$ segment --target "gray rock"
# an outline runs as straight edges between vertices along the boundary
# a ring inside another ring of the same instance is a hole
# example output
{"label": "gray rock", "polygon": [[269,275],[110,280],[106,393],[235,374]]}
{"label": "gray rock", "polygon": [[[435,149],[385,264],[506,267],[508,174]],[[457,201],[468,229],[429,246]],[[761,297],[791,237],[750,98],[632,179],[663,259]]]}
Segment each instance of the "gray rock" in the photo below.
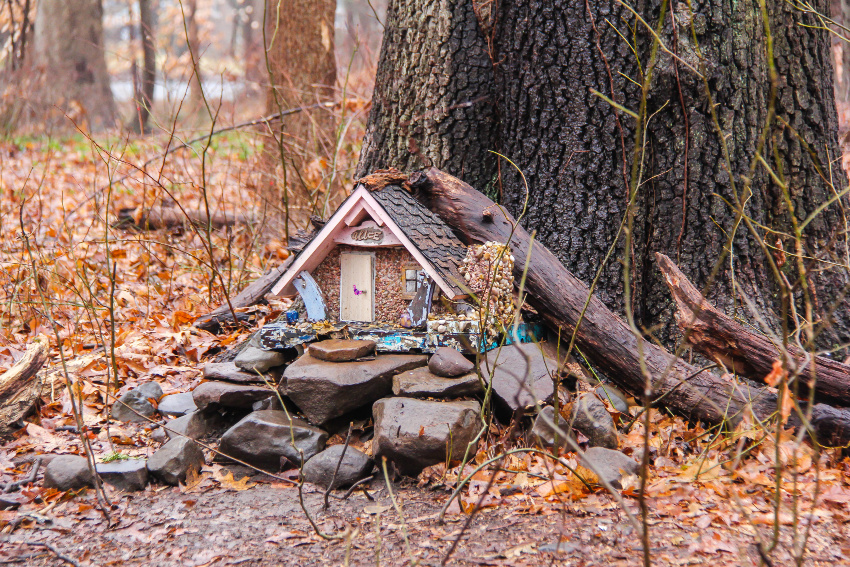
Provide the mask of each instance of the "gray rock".
{"label": "gray rock", "polygon": [[376,342],[371,340],[354,340],[330,339],[310,344],[308,348],[308,353],[313,357],[321,360],[335,362],[344,362],[374,354],[376,346]]}
{"label": "gray rock", "polygon": [[251,409],[253,404],[258,401],[274,395],[267,387],[258,385],[244,385],[219,382],[204,382],[196,387],[192,393],[194,402],[199,410],[218,407],[244,409]]}
{"label": "gray rock", "polygon": [[593,393],[584,393],[572,404],[571,419],[572,427],[585,435],[588,439],[590,447],[604,447],[610,449],[617,449],[619,444],[617,431],[612,418],[602,402]]}
{"label": "gray rock", "polygon": [[[264,383],[263,377],[252,371],[250,372],[245,371],[236,366],[234,362],[227,362],[217,363],[211,362],[205,364],[203,368],[203,376],[208,380],[213,380],[247,384]],[[266,376],[267,380],[272,384],[276,384],[279,378],[273,372],[269,372]]]}
{"label": "gray rock", "polygon": [[148,472],[146,460],[141,459],[130,459],[96,464],[96,471],[103,481],[122,491],[127,492],[144,490],[148,480]]}
{"label": "gray rock", "polygon": [[581,465],[596,473],[599,478],[608,482],[613,486],[618,489],[622,487],[620,481],[624,475],[637,475],[640,471],[640,465],[636,462],[621,452],[601,447],[590,447],[583,455],[580,461]]}
{"label": "gray rock", "polygon": [[45,469],[44,474],[44,488],[54,488],[61,491],[76,490],[89,486],[94,486],[94,480],[88,465],[86,458],[75,455],[60,455],[52,459]]}
{"label": "gray rock", "polygon": [[491,381],[494,398],[503,412],[512,413],[518,410],[526,410],[551,399],[554,394],[554,386],[551,374],[559,369],[556,360],[543,354],[538,346],[532,343],[509,345],[489,351],[486,356],[486,364],[482,364],[482,374],[487,382]]}
{"label": "gray rock", "polygon": [[255,402],[252,406],[252,411],[273,410],[284,410],[280,399],[277,395],[273,395],[268,398]]}
{"label": "gray rock", "polygon": [[181,437],[186,437],[197,440],[206,437],[211,434],[216,430],[222,427],[222,421],[216,412],[208,411],[198,411],[185,415],[167,422],[164,428],[169,439],[173,439]]}
{"label": "gray rock", "polygon": [[161,427],[157,427],[151,432],[150,437],[151,440],[158,443],[163,443],[167,442],[169,438],[165,430]]}
{"label": "gray rock", "polygon": [[[556,440],[558,447],[570,448],[565,435],[572,436],[572,432],[568,422],[563,417],[559,416],[557,423],[555,420],[557,414],[552,406],[545,406],[541,410],[534,422],[531,432],[534,438],[544,447],[552,447],[556,446]],[[561,432],[557,434],[550,422],[558,425]]]}
{"label": "gray rock", "polygon": [[394,463],[402,474],[414,476],[426,467],[449,459],[460,460],[480,428],[478,416],[480,405],[475,401],[427,401],[408,398],[387,398],[377,401],[373,406],[374,429],[373,450],[377,462],[383,455]]}
{"label": "gray rock", "polygon": [[233,362],[239,368],[247,372],[254,372],[265,373],[271,368],[285,364],[287,360],[286,355],[282,352],[271,350],[265,350],[251,344],[248,344],[236,357]]}
{"label": "gray rock", "polygon": [[452,398],[477,395],[483,391],[477,374],[472,373],[456,378],[445,378],[434,375],[427,368],[423,367],[401,373],[393,377],[392,393],[396,396],[426,398],[424,397]]}
{"label": "gray rock", "polygon": [[616,410],[621,413],[628,414],[629,412],[629,406],[626,400],[618,390],[610,386],[600,386],[595,389],[596,395],[604,401],[609,401]]}
{"label": "gray rock", "polygon": [[[333,479],[332,489],[349,486],[368,476],[373,466],[373,461],[367,455],[356,449],[351,447],[346,448],[343,456],[344,445],[335,445],[319,453],[306,462],[303,468],[303,473],[305,481],[327,488]],[[334,474],[339,463],[339,469],[334,480]]]}
{"label": "gray rock", "polygon": [[153,381],[142,384],[134,389],[138,390],[147,398],[151,398],[158,402],[162,398],[163,394],[162,389],[158,383]]}
{"label": "gray rock", "polygon": [[189,439],[181,437],[169,441],[155,452],[149,459],[147,464],[149,472],[156,478],[167,484],[177,485],[185,480],[189,470],[193,468],[197,471],[204,465],[204,456],[201,448]]}
{"label": "gray rock", "polygon": [[157,409],[161,414],[169,416],[178,417],[194,412],[198,409],[195,403],[191,392],[184,392],[166,396],[160,400]]}
{"label": "gray rock", "polygon": [[468,374],[474,370],[474,364],[466,358],[458,351],[450,347],[439,347],[430,358],[428,364],[428,368],[434,375],[442,377],[456,377]]}
{"label": "gray rock", "polygon": [[154,405],[148,400],[148,396],[143,392],[138,389],[133,389],[120,396],[118,400],[113,404],[111,413],[113,419],[124,422],[145,422],[147,417],[152,417],[156,412]]}
{"label": "gray rock", "polygon": [[280,471],[282,458],[296,464],[301,462],[301,450],[305,461],[324,449],[328,436],[326,432],[296,418],[290,420],[285,411],[265,410],[252,412],[228,430],[222,437],[219,450],[224,454],[267,470]]}
{"label": "gray rock", "polygon": [[428,362],[425,355],[409,355],[389,354],[378,356],[372,360],[345,362],[327,362],[305,355],[294,362],[284,372],[286,383],[286,394],[298,407],[311,423],[321,425],[350,411],[369,404],[392,392],[392,378],[396,373],[423,366]]}

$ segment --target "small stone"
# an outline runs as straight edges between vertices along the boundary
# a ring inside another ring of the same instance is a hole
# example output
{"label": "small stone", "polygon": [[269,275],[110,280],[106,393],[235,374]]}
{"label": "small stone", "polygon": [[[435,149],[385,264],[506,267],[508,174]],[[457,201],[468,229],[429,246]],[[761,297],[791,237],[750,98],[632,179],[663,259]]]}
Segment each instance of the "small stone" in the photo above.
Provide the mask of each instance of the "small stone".
{"label": "small stone", "polygon": [[486,362],[481,364],[481,370],[485,380],[491,381],[495,401],[502,412],[511,415],[518,410],[527,410],[552,398],[554,394],[554,385],[551,373],[558,370],[557,360],[543,354],[539,346],[532,343],[505,346],[488,351],[486,357]]}
{"label": "small stone", "polygon": [[572,427],[582,433],[588,438],[590,447],[604,447],[610,449],[617,449],[619,444],[617,431],[612,418],[602,402],[593,393],[584,393],[573,404],[571,414]]}
{"label": "small stone", "polygon": [[113,419],[124,422],[145,422],[147,417],[151,417],[156,413],[156,409],[148,399],[148,395],[137,389],[133,389],[120,396],[118,400],[113,404],[111,413]]}
{"label": "small stone", "polygon": [[134,389],[139,390],[146,398],[150,398],[158,401],[162,398],[163,394],[162,389],[158,383],[153,381],[142,384]]}
{"label": "small stone", "polygon": [[44,488],[54,488],[60,491],[77,490],[86,487],[94,486],[94,481],[86,458],[75,455],[61,455],[52,459],[45,469],[44,474]]}
{"label": "small stone", "polygon": [[146,460],[141,459],[128,459],[96,464],[96,471],[103,481],[122,491],[127,492],[144,490],[148,480],[148,472]]}
{"label": "small stone", "polygon": [[320,425],[360,407],[365,406],[392,392],[392,378],[396,373],[426,365],[428,359],[423,355],[404,355],[394,354],[380,355],[371,360],[344,362],[329,362],[317,359],[305,354],[289,366],[284,373],[286,381],[286,394],[298,407],[311,423]]}
{"label": "small stone", "polygon": [[[573,436],[568,421],[557,415],[553,406],[545,406],[541,410],[534,422],[531,432],[533,437],[544,447],[555,447],[557,442],[557,446],[569,449],[570,445],[567,441],[566,435]],[[550,422],[558,425],[560,432],[556,432]],[[556,416],[559,418],[556,422]]]}
{"label": "small stone", "polygon": [[433,375],[427,368],[423,367],[401,373],[393,377],[393,394],[397,396],[417,398],[433,397],[438,398],[453,398],[477,395],[484,391],[476,374],[472,373],[456,378],[445,378]]}
{"label": "small stone", "polygon": [[222,422],[217,413],[208,411],[197,411],[166,422],[164,429],[169,439],[173,439],[181,437],[186,437],[196,440],[206,437],[222,426]]}
{"label": "small stone", "polygon": [[445,325],[438,325],[436,329],[438,334],[443,334],[447,332],[447,326]]}
{"label": "small stone", "polygon": [[308,353],[313,357],[321,360],[333,362],[344,362],[367,356],[375,352],[376,342],[371,340],[353,340],[332,339],[310,344],[308,348]]}
{"label": "small stone", "polygon": [[431,357],[428,363],[428,368],[434,375],[447,378],[456,377],[468,374],[474,370],[474,364],[465,357],[458,351],[450,347],[439,347]]}
{"label": "small stone", "polygon": [[[403,475],[415,476],[425,467],[448,460],[460,460],[467,450],[467,446],[475,437],[480,427],[479,419],[480,405],[475,401],[427,401],[408,398],[383,398],[373,405],[374,430],[373,449],[376,461],[385,455]],[[476,453],[473,447],[470,454]]]}
{"label": "small stone", "polygon": [[196,387],[192,393],[194,402],[199,410],[218,407],[245,409],[251,409],[252,405],[256,402],[274,395],[267,387],[232,384],[221,382],[204,382]]}
{"label": "small stone", "polygon": [[297,418],[290,419],[284,411],[264,410],[252,412],[229,429],[222,437],[219,449],[223,454],[238,459],[267,470],[275,471],[280,470],[283,458],[292,463],[301,463],[301,451],[305,461],[324,449],[328,434],[324,431],[312,426]]}
{"label": "small stone", "polygon": [[640,471],[640,465],[622,452],[601,447],[591,447],[585,451],[580,461],[582,466],[592,471],[602,480],[606,481],[616,488],[622,488],[620,481],[624,475],[637,475]]}
{"label": "small stone", "polygon": [[197,471],[204,465],[204,456],[201,448],[189,439],[180,437],[169,441],[155,452],[149,459],[147,464],[149,472],[156,478],[167,484],[176,485],[186,480],[189,469],[193,468]]}
{"label": "small stone", "polygon": [[157,427],[151,432],[150,437],[151,440],[158,443],[163,443],[167,442],[169,438],[166,431],[161,427]]}
{"label": "small stone", "polygon": [[273,395],[268,398],[255,402],[252,406],[252,411],[273,410],[283,410],[283,407],[281,403],[280,399],[277,395]]}
{"label": "small stone", "polygon": [[617,389],[610,386],[598,386],[595,390],[596,395],[604,401],[609,401],[614,408],[620,413],[629,414],[629,406],[626,400]]}
{"label": "small stone", "polygon": [[[262,376],[254,372],[248,372],[241,369],[233,362],[224,362],[220,363],[206,363],[203,368],[204,379],[240,383],[246,383],[250,384],[259,383],[265,383]],[[277,381],[275,376],[267,376],[268,381],[274,385]]]}
{"label": "small stone", "polygon": [[169,416],[178,417],[194,412],[198,409],[195,403],[191,392],[184,392],[166,396],[160,400],[157,409],[161,414]]}
{"label": "small stone", "polygon": [[285,364],[287,362],[287,358],[285,354],[281,352],[272,350],[265,350],[252,345],[248,345],[237,355],[233,362],[239,368],[247,372],[254,372],[265,373],[271,368]]}
{"label": "small stone", "polygon": [[[333,489],[349,486],[368,476],[373,467],[373,461],[364,453],[350,446],[346,448],[342,445],[336,445],[326,449],[312,457],[303,467],[304,479],[308,482],[327,488],[334,478]],[[339,467],[335,479],[334,474],[339,463]],[[339,462],[342,455],[342,463]]]}

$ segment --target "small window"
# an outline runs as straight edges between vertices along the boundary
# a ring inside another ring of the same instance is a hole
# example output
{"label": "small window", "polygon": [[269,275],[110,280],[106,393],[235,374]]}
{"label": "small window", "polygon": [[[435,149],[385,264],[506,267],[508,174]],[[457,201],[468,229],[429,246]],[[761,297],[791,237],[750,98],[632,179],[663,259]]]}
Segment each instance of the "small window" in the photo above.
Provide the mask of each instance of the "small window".
{"label": "small window", "polygon": [[413,299],[418,290],[418,287],[423,274],[418,264],[408,264],[402,266],[401,273],[401,287],[403,296],[408,299]]}

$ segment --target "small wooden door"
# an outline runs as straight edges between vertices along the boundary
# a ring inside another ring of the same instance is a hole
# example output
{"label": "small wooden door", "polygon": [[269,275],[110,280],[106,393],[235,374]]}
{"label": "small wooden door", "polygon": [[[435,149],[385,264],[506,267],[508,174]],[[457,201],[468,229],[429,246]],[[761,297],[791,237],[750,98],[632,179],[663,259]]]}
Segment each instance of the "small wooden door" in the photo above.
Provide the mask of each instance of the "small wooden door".
{"label": "small wooden door", "polygon": [[374,318],[374,255],[370,253],[342,252],[340,258],[340,320],[358,322],[372,322]]}

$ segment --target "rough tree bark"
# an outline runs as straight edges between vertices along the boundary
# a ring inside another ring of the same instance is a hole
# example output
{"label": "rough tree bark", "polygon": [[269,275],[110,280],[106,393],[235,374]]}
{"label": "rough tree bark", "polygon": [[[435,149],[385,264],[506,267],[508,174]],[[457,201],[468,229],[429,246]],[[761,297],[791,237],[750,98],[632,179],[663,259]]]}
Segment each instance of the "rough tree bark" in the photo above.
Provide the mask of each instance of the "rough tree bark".
{"label": "rough tree bark", "polygon": [[[622,74],[641,84],[650,64],[651,34],[620,3],[610,0],[595,3],[527,0],[503,3],[494,46],[503,150],[524,171],[530,187],[529,213],[523,221],[584,282],[590,281],[612,241],[625,209],[627,193],[622,173],[623,156],[619,126],[623,125],[628,153],[632,152],[631,118],[621,115],[617,125],[613,110],[590,93],[592,88],[636,111],[640,105],[639,89]],[[681,60],[659,50],[647,106],[646,154],[638,197],[633,246],[634,307],[638,321],[647,328],[660,324],[659,336],[668,340],[674,325],[670,317],[671,304],[654,261],[656,251],[672,256],[699,287],[705,284],[735,226],[734,192],[742,192],[769,110],[770,81],[764,24],[757,2],[733,3],[716,0],[689,3],[673,0],[664,17],[661,39]],[[794,211],[790,214],[781,189],[759,164],[745,211],[757,224],[779,232],[759,231],[770,246],[793,250],[791,214],[800,222],[847,184],[839,164],[829,165],[839,155],[828,33],[800,23],[817,23],[782,0],[767,0],[778,78],[776,112],[761,155],[787,185]],[[768,321],[779,327],[780,311],[776,283],[755,237],[741,224],[734,240],[733,250],[708,298],[730,312],[740,305],[732,285],[732,275]],[[823,211],[804,231],[805,256],[847,266],[843,214],[846,198]],[[809,278],[819,320],[827,319],[847,279],[847,268],[817,273]],[[599,293],[607,305],[623,310],[622,268],[614,263],[600,277]],[[822,344],[836,345],[850,338],[850,314],[846,308],[836,310],[833,330],[826,332]],[[704,72],[728,148],[735,187],[730,181],[704,83],[687,65]],[[514,170],[503,170],[508,208],[516,214],[522,207],[521,179]],[[611,26],[622,27],[625,20],[638,29],[633,53]],[[659,22],[661,1],[653,1],[641,10],[643,19],[653,28]],[[790,257],[782,268],[791,283],[797,280],[796,264]],[[829,267],[814,261],[808,270]],[[751,317],[739,308],[738,316]],[[825,0],[814,5],[826,9]]]}
{"label": "rough tree bark", "polygon": [[[634,143],[635,120],[594,95],[592,89],[636,112],[640,107],[640,85],[649,69],[653,38],[647,26],[656,27],[666,5],[659,38],[678,59],[659,49],[647,102],[648,120],[631,250],[632,305],[638,323],[669,344],[678,336],[670,300],[653,258],[657,251],[672,257],[699,288],[707,283],[731,233],[736,237],[707,298],[721,309],[742,319],[754,319],[736,292],[744,292],[773,330],[795,326],[757,237],[735,218],[735,192],[743,193],[746,178],[752,178],[751,192],[741,197],[757,231],[794,291],[798,314],[805,317],[797,261],[787,251],[794,251],[792,218],[800,224],[848,183],[840,167],[828,33],[817,27],[817,21],[782,0],[766,0],[778,79],[774,113],[761,154],[766,162],[749,171],[769,114],[771,81],[766,51],[767,37],[758,2],[652,0],[637,6],[645,25],[619,1],[505,0],[498,5],[491,42],[499,149],[520,167],[528,184],[528,209],[521,221],[581,280],[590,284],[612,244],[616,251],[598,280],[597,292],[606,305],[622,313],[625,307],[622,260],[625,253],[623,237],[615,244],[615,237],[626,210]],[[850,273],[845,229],[848,200],[845,196],[823,209],[803,230],[803,250],[820,346],[836,346],[850,341],[850,310],[843,291]],[[376,93],[412,90],[397,85],[419,85],[424,73],[406,64],[428,48],[407,40],[407,19],[389,18],[383,53],[393,53],[394,66],[379,74]],[[518,217],[527,198],[522,175],[504,163],[501,170],[502,202]],[[403,103],[385,109],[377,96],[371,123],[380,124],[380,132],[404,131]],[[482,162],[487,156],[467,145],[454,159]],[[402,151],[394,148],[379,164],[408,163]],[[420,138],[436,137],[441,130],[423,122]],[[369,158],[373,141],[366,135],[364,164],[379,163]],[[409,0],[394,7],[401,11],[418,2]],[[720,139],[726,142],[730,162],[728,169]],[[812,6],[824,12],[827,0],[817,0]],[[706,87],[716,108],[718,134]],[[472,0],[454,4],[471,10]],[[442,42],[454,32],[452,27],[441,34]],[[767,165],[782,182],[771,179]],[[384,138],[383,145],[399,144]]]}
{"label": "rough tree bark", "polygon": [[[115,107],[104,55],[102,18],[103,14],[101,0],[40,0],[37,5],[36,20],[33,42],[32,63],[43,76],[42,84],[32,98],[34,104],[45,107],[41,118],[51,115],[49,111],[54,105],[62,112],[83,123],[78,125],[83,127],[87,124],[92,131],[98,131],[114,125]],[[67,122],[63,115],[58,123]]]}
{"label": "rough tree bark", "polygon": [[[153,0],[139,0],[140,27],[143,58],[141,81],[136,96],[136,114],[131,118],[130,127],[134,132],[142,134],[147,132],[154,101],[154,93],[156,73],[155,29],[156,17]],[[134,59],[133,64],[135,68],[136,63]]]}
{"label": "rough tree bark", "polygon": [[433,165],[457,176],[485,192],[496,183],[497,161],[487,150],[496,150],[496,120],[493,103],[493,66],[488,53],[488,45],[474,10],[473,1],[429,0],[390,0],[371,109],[356,176],[361,177],[377,169],[397,168],[408,173],[427,165]]}

